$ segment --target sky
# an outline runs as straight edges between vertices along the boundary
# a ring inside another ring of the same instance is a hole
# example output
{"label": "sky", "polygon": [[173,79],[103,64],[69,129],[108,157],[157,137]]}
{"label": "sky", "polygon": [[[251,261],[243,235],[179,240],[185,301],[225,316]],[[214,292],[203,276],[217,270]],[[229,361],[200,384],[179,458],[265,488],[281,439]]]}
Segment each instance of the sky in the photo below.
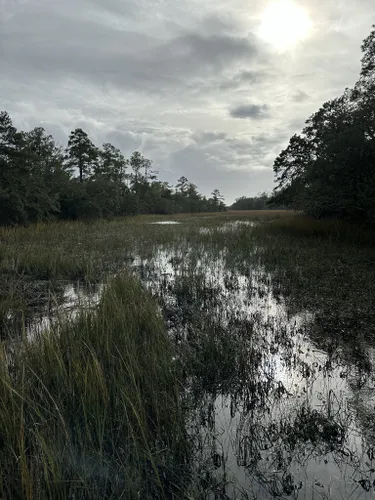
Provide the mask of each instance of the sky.
{"label": "sky", "polygon": [[218,187],[230,204],[239,196],[250,196],[273,189],[273,162],[293,134],[301,130],[306,119],[326,101],[339,95],[356,81],[360,72],[361,42],[368,35],[375,20],[375,2],[371,0],[38,0],[0,0],[0,110],[8,111],[17,127],[24,130],[41,125],[65,147],[70,130],[82,127],[97,145],[110,141],[128,156],[136,149],[153,161],[161,179],[174,184],[183,174],[206,195]]}

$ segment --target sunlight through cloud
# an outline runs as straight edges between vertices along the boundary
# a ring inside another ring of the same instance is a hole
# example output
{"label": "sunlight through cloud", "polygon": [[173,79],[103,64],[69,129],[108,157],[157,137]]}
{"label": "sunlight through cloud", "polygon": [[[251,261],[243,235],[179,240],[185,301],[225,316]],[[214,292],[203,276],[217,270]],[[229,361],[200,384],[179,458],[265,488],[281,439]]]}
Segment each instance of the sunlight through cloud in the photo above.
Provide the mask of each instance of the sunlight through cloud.
{"label": "sunlight through cloud", "polygon": [[257,34],[280,51],[286,50],[292,47],[307,37],[312,27],[312,22],[307,12],[295,2],[291,0],[275,0],[268,5],[261,16],[261,24]]}

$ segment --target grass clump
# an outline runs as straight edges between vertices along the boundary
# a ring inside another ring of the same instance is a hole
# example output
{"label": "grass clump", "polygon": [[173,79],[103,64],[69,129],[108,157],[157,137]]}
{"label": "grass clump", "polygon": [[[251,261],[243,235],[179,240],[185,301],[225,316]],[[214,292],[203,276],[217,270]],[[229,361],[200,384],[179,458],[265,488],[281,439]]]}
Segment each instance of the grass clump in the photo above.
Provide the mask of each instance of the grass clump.
{"label": "grass clump", "polygon": [[183,415],[179,400],[179,385],[171,346],[157,305],[134,278],[125,276],[116,278],[109,283],[96,311],[82,312],[75,320],[60,325],[58,329],[44,333],[32,341],[24,340],[21,348],[9,357],[3,347],[0,377],[0,498],[41,499],[174,498],[173,491],[177,490],[186,451]]}

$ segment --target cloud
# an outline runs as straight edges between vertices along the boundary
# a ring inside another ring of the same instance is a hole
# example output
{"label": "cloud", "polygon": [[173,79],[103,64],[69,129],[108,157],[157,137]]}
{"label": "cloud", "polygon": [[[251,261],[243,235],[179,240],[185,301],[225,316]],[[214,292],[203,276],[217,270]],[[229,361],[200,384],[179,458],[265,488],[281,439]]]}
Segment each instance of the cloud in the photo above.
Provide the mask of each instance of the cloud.
{"label": "cloud", "polygon": [[113,130],[106,133],[104,141],[106,142],[110,142],[123,151],[125,155],[129,156],[133,151],[143,149],[145,135],[141,133],[135,133],[131,131],[123,131]]}
{"label": "cloud", "polygon": [[174,173],[176,179],[182,175],[186,176],[190,181],[199,185],[204,194],[209,194],[215,186],[226,196],[227,203],[232,203],[237,196],[253,194],[266,190],[271,191],[273,186],[273,160],[280,151],[280,144],[288,137],[284,130],[275,130],[274,134],[258,134],[250,137],[245,134],[236,137],[218,132],[207,132],[203,131],[191,135],[189,144],[175,151],[169,158],[168,165],[169,171]]}
{"label": "cloud", "polygon": [[227,139],[227,134],[223,132],[207,131],[200,131],[193,134],[192,133],[191,139],[197,144],[202,144],[215,143],[220,142]]}
{"label": "cloud", "polygon": [[158,93],[164,93],[171,88],[183,88],[196,77],[214,75],[242,60],[250,60],[257,56],[257,47],[251,38],[223,33],[203,34],[198,31],[193,32],[182,29],[177,35],[165,38],[135,31],[131,29],[114,29],[111,25],[101,24],[88,19],[73,18],[47,10],[40,12],[19,13],[14,19],[14,26],[5,23],[0,36],[2,51],[1,62],[7,73],[19,77],[20,73],[27,73],[29,77],[58,80],[69,78],[84,79],[97,85],[108,84],[131,90],[142,89]]}
{"label": "cloud", "polygon": [[299,90],[294,94],[292,98],[294,102],[303,102],[309,99],[311,97],[307,93],[301,90]]}
{"label": "cloud", "polygon": [[268,109],[267,105],[248,104],[246,105],[240,105],[230,110],[230,116],[234,118],[246,119],[247,118],[256,119],[260,119],[265,117],[267,113]]}
{"label": "cloud", "polygon": [[256,185],[260,186],[264,183],[272,183],[273,174],[271,169],[265,172],[261,172],[257,169],[250,168],[251,157],[249,155],[246,161],[246,154],[237,152],[228,143],[214,149],[209,145],[202,147],[197,146],[193,144],[182,149],[174,153],[170,158],[170,166],[176,178],[184,174],[191,182],[198,184],[202,192],[207,195],[212,192],[213,188],[217,188],[225,195],[227,203],[231,203],[239,193],[247,193],[253,190]]}
{"label": "cloud", "polygon": [[345,87],[353,85],[359,73],[362,41],[371,30],[369,18],[375,15],[374,0],[354,2],[309,0],[300,0],[301,6],[307,8],[314,25],[309,37],[282,55],[256,37],[264,0],[254,0],[250,5],[242,0],[209,0],[203,3],[197,0],[172,2],[144,0],[0,0],[0,108],[9,111],[17,127],[25,129],[40,125],[55,135],[59,142],[65,144],[70,131],[80,125],[97,145],[109,140],[128,155],[136,148],[152,160],[162,179],[174,183],[181,174],[185,175],[207,195],[217,186],[230,202],[236,197],[273,189],[273,160],[287,144],[290,136],[301,129],[305,121],[323,102],[340,94]]}
{"label": "cloud", "polygon": [[224,90],[232,90],[242,88],[248,88],[252,86],[252,85],[256,85],[267,79],[269,77],[269,73],[263,70],[257,69],[259,70],[245,70],[238,73],[227,78],[221,83],[220,88]]}

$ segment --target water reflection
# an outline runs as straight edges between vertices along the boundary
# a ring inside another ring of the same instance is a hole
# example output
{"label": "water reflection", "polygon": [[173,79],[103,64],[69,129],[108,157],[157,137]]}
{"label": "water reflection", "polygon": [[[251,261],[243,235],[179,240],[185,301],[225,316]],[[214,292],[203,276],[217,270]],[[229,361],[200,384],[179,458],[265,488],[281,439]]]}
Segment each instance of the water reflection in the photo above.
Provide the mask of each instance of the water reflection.
{"label": "water reflection", "polygon": [[177,221],[169,221],[163,220],[165,221],[158,221],[149,223],[149,224],[154,225],[180,225],[181,223]]}
{"label": "water reflection", "polygon": [[159,250],[153,259],[134,262],[142,278],[163,303],[167,321],[181,348],[182,357],[188,365],[187,396],[191,410],[191,433],[196,440],[197,476],[205,472],[202,488],[206,498],[373,498],[375,479],[373,441],[375,426],[372,422],[374,415],[372,370],[374,350],[362,346],[350,351],[325,332],[325,341],[321,342],[318,326],[323,319],[312,311],[291,315],[281,294],[273,292],[272,276],[258,266],[245,273],[234,272],[225,265],[228,261],[224,251],[214,257],[210,253],[189,251],[171,253],[169,249]]}
{"label": "water reflection", "polygon": [[[218,499],[267,499],[272,498],[315,499],[373,498],[375,491],[375,383],[373,371],[375,351],[370,342],[338,334],[343,326],[332,316],[315,310],[293,311],[293,303],[283,295],[272,274],[268,272],[251,256],[245,261],[238,261],[223,248],[219,249],[202,244],[193,248],[186,242],[181,241],[173,246],[160,246],[149,259],[137,257],[129,264],[160,302],[171,336],[175,340],[184,378],[183,402],[190,409],[188,426],[194,452],[191,474],[197,498]],[[77,284],[61,284],[56,300],[45,302],[39,319],[28,324],[30,337],[56,320],[56,309],[73,316],[78,306],[91,307],[98,303],[103,285],[90,286]],[[238,226],[232,223],[222,231],[230,231]],[[204,230],[209,242],[211,229]]]}
{"label": "water reflection", "polygon": [[73,319],[77,314],[79,310],[92,308],[98,304],[105,284],[97,283],[90,283],[77,281],[64,283],[60,282],[49,288],[48,299],[41,303],[34,309],[27,308],[27,315],[22,315],[23,319],[23,323],[22,328],[30,340],[35,338],[44,331],[58,325],[60,321],[64,321],[68,318]]}
{"label": "water reflection", "polygon": [[228,232],[235,231],[242,228],[250,227],[254,227],[259,223],[255,221],[243,220],[236,220],[234,221],[230,221],[223,224],[219,226],[205,227],[204,226],[199,228],[200,234],[208,234],[219,231],[220,232]]}

